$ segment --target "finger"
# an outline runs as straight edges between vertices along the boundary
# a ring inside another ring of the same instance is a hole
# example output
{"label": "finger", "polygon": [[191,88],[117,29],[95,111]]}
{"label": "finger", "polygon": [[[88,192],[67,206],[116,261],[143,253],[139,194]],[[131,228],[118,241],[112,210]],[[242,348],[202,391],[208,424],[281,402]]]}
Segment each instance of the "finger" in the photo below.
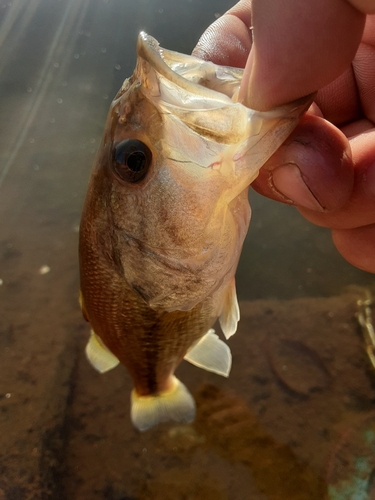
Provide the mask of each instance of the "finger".
{"label": "finger", "polygon": [[336,247],[343,257],[354,266],[368,272],[375,273],[375,224],[365,226],[353,229],[343,230],[333,230],[332,233],[333,241]]}
{"label": "finger", "polygon": [[354,138],[354,136],[368,132],[374,129],[374,123],[369,120],[365,119],[361,119],[345,124],[342,128],[341,126],[341,131],[344,133],[347,138]]}
{"label": "finger", "polygon": [[365,22],[365,15],[355,9],[351,4],[344,0],[316,0],[305,2],[298,0],[253,0],[252,4],[253,46],[245,70],[240,95],[241,100],[251,108],[262,110],[272,108],[311,93],[333,81],[349,66],[359,45]]}
{"label": "finger", "polygon": [[338,126],[357,120],[364,116],[374,121],[375,115],[375,15],[367,16],[362,41],[355,56],[352,64],[335,80],[319,91],[315,99],[325,118]]}
{"label": "finger", "polygon": [[353,68],[355,76],[355,79],[359,94],[364,116],[370,120],[375,121],[375,45],[361,44],[359,49],[353,62]]}
{"label": "finger", "polygon": [[249,28],[251,25],[251,13],[250,0],[242,0],[211,25],[207,29],[200,38],[193,52],[195,56],[205,60],[209,60],[217,64],[244,68],[252,45],[252,37]]}
{"label": "finger", "polygon": [[252,187],[261,194],[278,201],[307,208],[311,211],[321,213],[340,209],[349,199],[352,192],[353,182],[353,168],[349,143],[343,134],[335,127],[320,117],[305,115],[298,127],[264,166]]}
{"label": "finger", "polygon": [[352,229],[369,225],[375,223],[375,129],[371,130],[361,134],[349,140],[352,152],[354,171],[354,184],[353,191],[349,200],[343,207],[330,213],[322,213],[318,214],[309,209],[301,208],[300,210],[303,216],[315,224],[336,229]]}
{"label": "finger", "polygon": [[345,124],[351,121],[361,118],[361,103],[352,66],[351,66],[335,80],[319,91],[315,99],[325,118],[337,126]]}
{"label": "finger", "polygon": [[362,12],[367,14],[371,14],[375,13],[375,4],[374,0],[347,0],[355,7]]}

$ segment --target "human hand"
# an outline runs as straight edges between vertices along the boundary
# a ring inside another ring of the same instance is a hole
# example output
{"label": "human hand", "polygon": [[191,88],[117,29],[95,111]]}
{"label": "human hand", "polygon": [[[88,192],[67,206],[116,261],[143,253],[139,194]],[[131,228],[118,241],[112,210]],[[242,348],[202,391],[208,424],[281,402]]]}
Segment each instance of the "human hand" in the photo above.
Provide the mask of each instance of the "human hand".
{"label": "human hand", "polygon": [[306,219],[318,225],[331,228],[334,243],[341,254],[353,265],[369,272],[375,272],[375,18],[375,7],[375,0],[314,0],[308,3],[297,0],[252,0],[242,0],[210,26],[202,36],[194,52],[196,56],[224,65],[245,67],[239,99],[251,108],[265,110],[294,100],[319,89],[315,102],[292,134],[263,167],[258,178],[252,185],[258,192],[275,200],[295,205]]}

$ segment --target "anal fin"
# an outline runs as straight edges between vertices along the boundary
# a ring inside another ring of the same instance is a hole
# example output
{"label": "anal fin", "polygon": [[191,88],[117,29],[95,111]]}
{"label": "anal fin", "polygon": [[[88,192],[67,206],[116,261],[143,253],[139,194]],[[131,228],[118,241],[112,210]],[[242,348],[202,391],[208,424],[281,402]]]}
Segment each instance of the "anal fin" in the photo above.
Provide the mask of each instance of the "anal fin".
{"label": "anal fin", "polygon": [[186,387],[177,378],[173,376],[170,389],[155,395],[139,396],[134,389],[131,394],[131,419],[135,427],[140,431],[144,431],[162,422],[171,421],[175,421],[181,423],[188,423],[194,420],[196,409],[195,402],[192,396]]}
{"label": "anal fin", "polygon": [[206,370],[223,376],[228,377],[231,369],[232,359],[230,348],[216,335],[213,329],[210,329],[188,352],[185,356],[184,359],[197,366]]}
{"label": "anal fin", "polygon": [[86,355],[88,360],[93,367],[100,373],[104,373],[114,368],[119,364],[119,360],[112,353],[104,344],[98,335],[97,336],[93,330],[91,330],[91,335],[88,343],[85,350]]}
{"label": "anal fin", "polygon": [[235,278],[233,278],[229,284],[225,294],[222,311],[219,320],[224,336],[228,339],[233,335],[234,335],[237,329],[237,324],[240,318],[240,312],[238,303],[237,298],[235,282]]}

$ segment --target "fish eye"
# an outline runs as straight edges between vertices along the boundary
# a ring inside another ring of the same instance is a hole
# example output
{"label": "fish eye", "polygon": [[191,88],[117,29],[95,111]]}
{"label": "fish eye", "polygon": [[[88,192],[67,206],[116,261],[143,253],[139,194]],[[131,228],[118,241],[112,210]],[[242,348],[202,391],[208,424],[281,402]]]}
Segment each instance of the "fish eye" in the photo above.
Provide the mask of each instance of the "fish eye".
{"label": "fish eye", "polygon": [[116,145],[113,152],[113,166],[114,170],[119,177],[126,182],[135,183],[140,182],[146,175],[152,162],[152,154],[149,148],[142,141],[131,139],[126,139]]}

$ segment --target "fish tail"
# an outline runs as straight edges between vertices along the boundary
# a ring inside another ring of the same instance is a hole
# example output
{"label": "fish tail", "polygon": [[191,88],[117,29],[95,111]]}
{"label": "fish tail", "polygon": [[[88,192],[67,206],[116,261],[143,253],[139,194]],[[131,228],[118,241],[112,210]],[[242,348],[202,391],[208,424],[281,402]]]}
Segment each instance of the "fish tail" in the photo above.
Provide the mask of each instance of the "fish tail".
{"label": "fish tail", "polygon": [[171,388],[156,395],[139,396],[134,389],[131,395],[131,418],[134,425],[139,431],[144,431],[162,422],[170,421],[174,421],[182,423],[188,423],[194,420],[196,409],[195,401],[186,387],[174,375],[171,381]]}

